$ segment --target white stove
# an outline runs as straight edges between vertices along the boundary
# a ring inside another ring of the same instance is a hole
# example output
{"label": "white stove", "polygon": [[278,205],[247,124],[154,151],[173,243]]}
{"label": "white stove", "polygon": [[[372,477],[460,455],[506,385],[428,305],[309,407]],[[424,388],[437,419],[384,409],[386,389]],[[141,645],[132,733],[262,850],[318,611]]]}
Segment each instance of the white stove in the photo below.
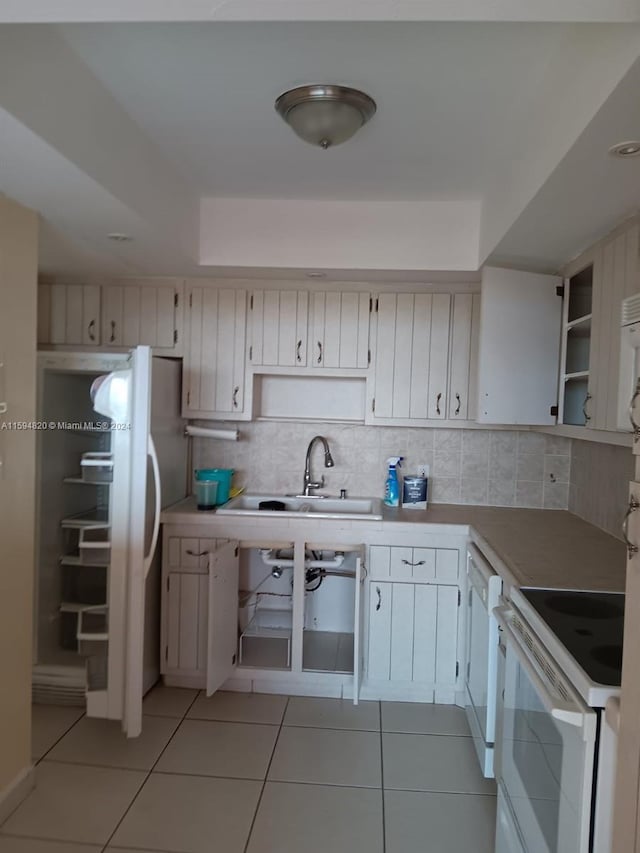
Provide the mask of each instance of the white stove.
{"label": "white stove", "polygon": [[496,853],[608,853],[610,849],[613,790],[615,767],[615,740],[605,722],[604,706],[620,693],[620,681],[624,596],[616,593],[597,593],[568,590],[513,589],[510,602],[494,610],[499,626],[499,678],[502,694],[496,731],[495,766],[498,794]]}

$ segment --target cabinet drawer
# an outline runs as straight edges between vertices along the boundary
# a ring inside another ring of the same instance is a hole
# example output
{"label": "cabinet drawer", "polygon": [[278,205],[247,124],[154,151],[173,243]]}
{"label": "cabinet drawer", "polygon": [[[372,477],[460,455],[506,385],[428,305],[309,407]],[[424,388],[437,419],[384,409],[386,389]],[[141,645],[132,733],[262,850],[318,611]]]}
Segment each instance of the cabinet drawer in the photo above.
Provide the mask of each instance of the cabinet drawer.
{"label": "cabinet drawer", "polygon": [[457,584],[459,572],[459,551],[455,548],[440,548],[393,546],[370,546],[370,574],[372,578],[388,579],[426,583]]}
{"label": "cabinet drawer", "polygon": [[228,541],[223,539],[209,538],[182,537],[170,536],[168,542],[167,564],[170,572],[208,573],[208,560],[210,552],[214,551],[218,545]]}

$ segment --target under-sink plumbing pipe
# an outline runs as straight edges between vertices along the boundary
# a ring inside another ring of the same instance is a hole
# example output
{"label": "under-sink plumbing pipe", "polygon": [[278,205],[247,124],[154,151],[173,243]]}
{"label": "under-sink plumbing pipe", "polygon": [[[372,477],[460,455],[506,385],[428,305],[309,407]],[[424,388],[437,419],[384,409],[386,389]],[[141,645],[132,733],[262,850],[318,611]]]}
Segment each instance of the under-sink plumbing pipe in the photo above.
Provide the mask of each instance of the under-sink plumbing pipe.
{"label": "under-sink plumbing pipe", "polygon": [[[340,568],[344,564],[345,554],[341,552],[335,552],[335,556],[333,559],[321,560],[306,558],[304,564],[305,569],[313,568],[332,569]],[[263,562],[266,566],[273,567],[288,568],[294,566],[294,558],[280,558],[274,555],[273,549],[259,549],[259,553]]]}

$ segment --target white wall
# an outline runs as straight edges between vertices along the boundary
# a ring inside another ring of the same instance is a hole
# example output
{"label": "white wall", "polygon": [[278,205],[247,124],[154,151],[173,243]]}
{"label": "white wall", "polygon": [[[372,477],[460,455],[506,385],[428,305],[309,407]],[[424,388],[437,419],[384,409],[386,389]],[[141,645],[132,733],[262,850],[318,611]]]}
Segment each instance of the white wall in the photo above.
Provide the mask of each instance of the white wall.
{"label": "white wall", "polygon": [[34,421],[36,416],[36,303],[37,269],[37,215],[0,195],[0,352],[4,361],[4,393],[0,392],[8,407],[7,413],[0,416],[0,454],[3,463],[0,472],[0,664],[0,816],[12,790],[30,765],[32,606],[32,588],[34,569],[35,493],[35,434],[34,430],[16,431],[1,428],[8,421]]}
{"label": "white wall", "polygon": [[351,202],[225,198],[204,198],[201,207],[200,263],[205,266],[303,268],[379,270],[476,271],[479,265],[480,203],[475,201],[439,202]]}

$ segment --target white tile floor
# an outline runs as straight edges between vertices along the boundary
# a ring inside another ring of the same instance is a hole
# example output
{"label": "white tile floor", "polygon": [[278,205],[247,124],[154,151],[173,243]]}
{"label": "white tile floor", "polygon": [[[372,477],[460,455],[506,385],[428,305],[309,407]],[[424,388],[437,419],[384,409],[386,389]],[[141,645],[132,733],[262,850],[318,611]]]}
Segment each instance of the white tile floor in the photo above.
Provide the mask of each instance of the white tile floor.
{"label": "white tile floor", "polygon": [[0,828],[0,853],[101,853],[105,851],[160,853],[381,853],[428,853],[492,853],[495,815],[495,786],[481,777],[463,712],[452,706],[368,702],[355,707],[347,701],[220,692],[210,700],[194,691],[157,687],[145,700],[143,734],[138,740],[125,741],[116,724],[86,719],[74,709],[45,706],[35,707],[33,751],[38,763],[36,789]]}

